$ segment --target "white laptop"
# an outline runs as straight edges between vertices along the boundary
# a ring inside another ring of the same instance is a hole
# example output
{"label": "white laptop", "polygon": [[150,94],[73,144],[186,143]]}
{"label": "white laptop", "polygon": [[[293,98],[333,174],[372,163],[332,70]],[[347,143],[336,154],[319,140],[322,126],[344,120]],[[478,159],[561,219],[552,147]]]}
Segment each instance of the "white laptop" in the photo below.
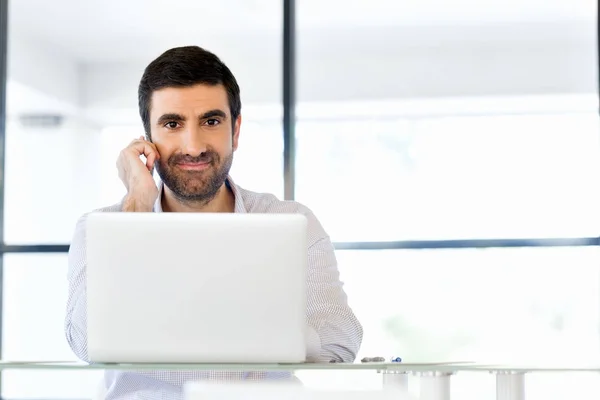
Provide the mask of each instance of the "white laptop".
{"label": "white laptop", "polygon": [[124,213],[91,213],[87,219],[87,304],[88,354],[91,362],[202,363],[287,363],[304,362],[306,358],[306,304],[307,220],[300,214],[178,213]]}

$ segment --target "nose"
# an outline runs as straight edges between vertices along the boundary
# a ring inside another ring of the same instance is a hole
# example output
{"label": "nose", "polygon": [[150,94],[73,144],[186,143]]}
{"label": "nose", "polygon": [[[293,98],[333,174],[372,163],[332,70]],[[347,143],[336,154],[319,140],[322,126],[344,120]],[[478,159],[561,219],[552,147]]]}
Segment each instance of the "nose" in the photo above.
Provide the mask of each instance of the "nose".
{"label": "nose", "polygon": [[182,151],[187,155],[194,157],[198,157],[203,153],[207,151],[207,145],[199,128],[200,127],[188,127],[183,136]]}

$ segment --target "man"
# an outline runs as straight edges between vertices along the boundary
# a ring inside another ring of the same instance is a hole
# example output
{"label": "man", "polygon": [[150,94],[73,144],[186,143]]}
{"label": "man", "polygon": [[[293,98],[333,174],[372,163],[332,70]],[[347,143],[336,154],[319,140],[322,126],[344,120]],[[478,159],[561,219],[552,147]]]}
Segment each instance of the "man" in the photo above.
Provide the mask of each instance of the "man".
{"label": "man", "polygon": [[[120,154],[117,161],[118,173],[128,192],[120,203],[94,212],[221,212],[248,213],[302,213],[308,218],[308,299],[307,316],[309,332],[307,355],[309,362],[353,362],[362,340],[362,328],[349,307],[339,278],[333,246],[319,222],[309,209],[299,203],[279,200],[274,195],[254,193],[235,185],[229,174],[240,133],[241,121],[241,104],[238,84],[229,69],[213,54],[198,47],[182,47],[168,50],[147,66],[139,86],[139,110],[146,135],[132,141]],[[105,378],[108,399],[123,398],[179,398],[184,381],[206,379],[263,379],[277,375],[255,372],[239,373],[235,372],[167,371],[146,372],[107,371]],[[65,322],[66,337],[74,353],[82,360],[87,360],[86,319],[86,236],[84,215],[77,223],[69,254],[69,294]],[[161,180],[158,188],[151,174],[155,168]]]}

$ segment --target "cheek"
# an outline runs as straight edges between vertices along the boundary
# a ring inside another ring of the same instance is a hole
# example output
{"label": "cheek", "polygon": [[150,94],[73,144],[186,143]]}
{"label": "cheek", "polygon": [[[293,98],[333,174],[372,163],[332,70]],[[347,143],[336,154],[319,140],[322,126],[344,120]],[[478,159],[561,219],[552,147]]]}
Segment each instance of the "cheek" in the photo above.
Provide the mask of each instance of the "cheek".
{"label": "cheek", "polygon": [[161,158],[167,157],[173,153],[177,148],[176,144],[171,141],[166,140],[165,138],[160,135],[155,135],[157,136],[153,136],[153,143],[156,147],[158,151]]}
{"label": "cheek", "polygon": [[233,147],[237,146],[237,141],[232,138],[232,134],[230,130],[219,133],[218,138],[216,137],[208,143],[214,150],[221,154],[229,154]]}
{"label": "cheek", "polygon": [[168,165],[168,160],[169,158],[173,153],[169,148],[163,145],[155,143],[155,145],[158,151],[159,157],[159,162],[164,165]]}

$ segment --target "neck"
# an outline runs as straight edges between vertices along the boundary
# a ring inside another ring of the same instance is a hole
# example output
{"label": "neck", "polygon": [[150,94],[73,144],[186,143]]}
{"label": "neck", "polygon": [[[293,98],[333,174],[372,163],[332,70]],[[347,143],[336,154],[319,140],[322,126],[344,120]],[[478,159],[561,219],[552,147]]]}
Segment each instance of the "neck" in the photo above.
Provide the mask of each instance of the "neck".
{"label": "neck", "polygon": [[234,212],[235,206],[235,196],[225,183],[223,184],[214,197],[207,201],[191,201],[179,199],[168,187],[163,186],[163,192],[161,201],[161,205],[164,212],[209,212],[213,213],[220,212]]}

